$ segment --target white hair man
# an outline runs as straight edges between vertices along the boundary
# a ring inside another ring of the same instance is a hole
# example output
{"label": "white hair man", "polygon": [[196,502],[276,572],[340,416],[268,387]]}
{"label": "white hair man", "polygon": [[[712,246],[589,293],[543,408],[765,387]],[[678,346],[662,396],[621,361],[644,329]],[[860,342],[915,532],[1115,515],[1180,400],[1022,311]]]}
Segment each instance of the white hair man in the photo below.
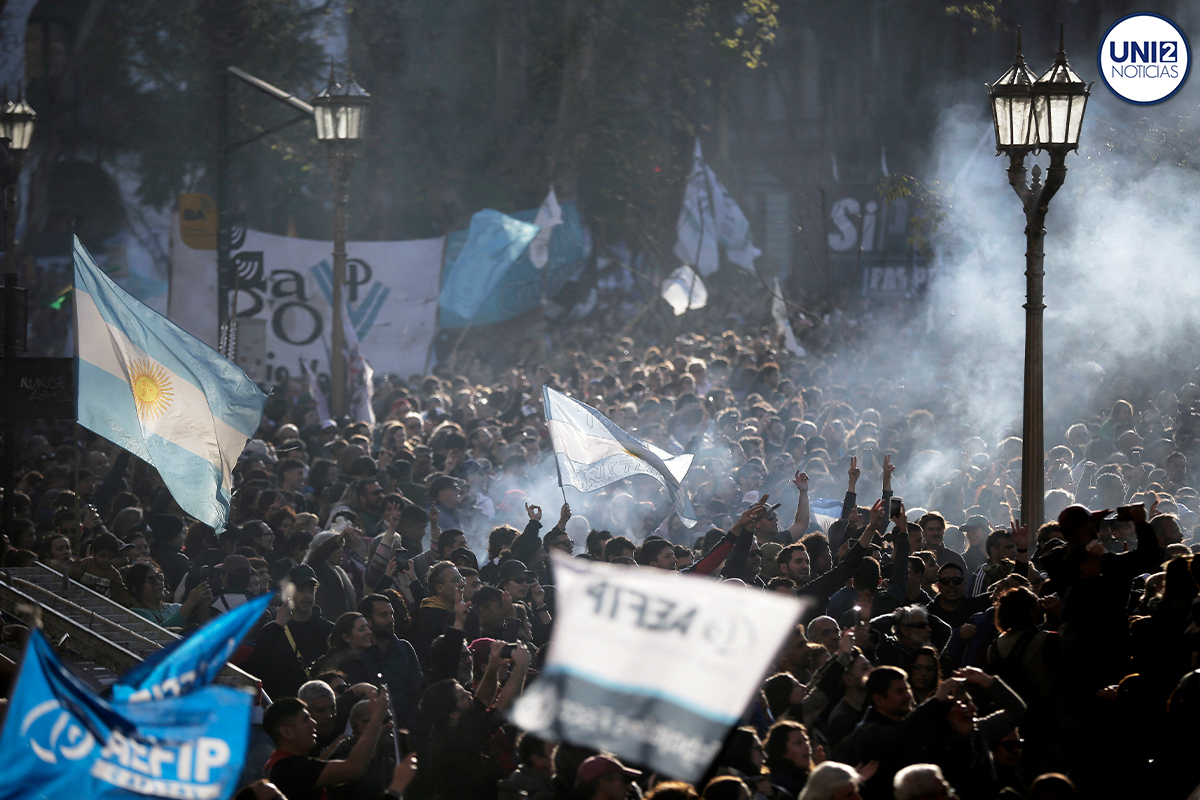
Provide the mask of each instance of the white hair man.
{"label": "white hair man", "polygon": [[914,764],[900,770],[894,777],[893,784],[895,800],[957,800],[958,796],[944,777],[939,766],[931,764]]}

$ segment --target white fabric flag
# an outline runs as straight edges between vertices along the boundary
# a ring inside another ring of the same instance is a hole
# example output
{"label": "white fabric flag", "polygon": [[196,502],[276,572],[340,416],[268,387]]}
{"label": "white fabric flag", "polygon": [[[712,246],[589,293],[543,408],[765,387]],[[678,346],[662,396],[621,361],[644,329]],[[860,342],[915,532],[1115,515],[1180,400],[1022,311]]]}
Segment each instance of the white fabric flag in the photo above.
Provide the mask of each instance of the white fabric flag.
{"label": "white fabric flag", "polygon": [[549,259],[549,245],[553,227],[562,224],[563,220],[561,207],[557,201],[554,188],[551,186],[548,194],[538,212],[533,223],[541,228],[528,247],[528,254],[530,261],[535,268],[541,269],[545,267]]}
{"label": "white fabric flag", "polygon": [[585,493],[592,492],[633,475],[644,474],[661,483],[667,491],[682,521],[690,528],[696,524],[696,515],[686,492],[681,485],[691,465],[693,454],[675,456],[626,432],[593,408],[548,387],[543,387],[544,411],[556,456],[560,485],[570,485]]}
{"label": "white fabric flag", "polygon": [[320,386],[317,374],[317,363],[314,359],[310,365],[302,356],[299,361],[302,382],[306,391],[313,399],[316,404],[318,415],[322,421],[331,419],[327,399]]}
{"label": "white fabric flag", "polygon": [[704,161],[698,137],[695,144],[693,167],[685,190],[684,201],[677,224],[677,241],[673,251],[685,264],[695,267],[700,274],[706,276],[716,271],[719,265],[717,246],[723,248],[728,259],[749,271],[754,272],[754,261],[762,252],[753,246],[749,223],[741,209],[711,168]]}
{"label": "white fabric flag", "polygon": [[789,320],[778,277],[774,279],[771,313],[776,329],[776,335],[784,337],[784,345],[788,351],[801,357],[807,356],[806,350],[798,341]]}
{"label": "white fabric flag", "polygon": [[552,553],[556,593],[556,623],[540,678],[517,700],[509,715],[516,725],[540,737],[601,749],[679,780],[696,782],[719,752],[727,732],[738,721],[804,608],[795,598],[656,569],[633,569],[572,559]]}
{"label": "white fabric flag", "polygon": [[709,275],[716,271],[719,265],[717,246],[717,225],[713,210],[713,203],[702,155],[700,143],[698,137],[695,144],[693,167],[685,188],[683,205],[677,222],[677,241],[674,246],[674,253],[684,263],[693,267],[702,275]]}
{"label": "white fabric flag", "polygon": [[663,281],[661,293],[663,299],[671,305],[677,317],[689,310],[703,308],[707,303],[707,290],[700,277],[690,266],[683,265],[672,273],[668,278]]}
{"label": "white fabric flag", "polygon": [[345,399],[346,413],[353,422],[365,422],[374,425],[375,419],[372,402],[373,398],[373,378],[374,372],[366,358],[350,317],[349,311],[343,298],[343,311],[342,318],[344,334],[345,363],[346,379]]}
{"label": "white fabric flag", "polygon": [[717,178],[711,167],[705,167],[714,196],[714,216],[716,221],[718,242],[724,250],[727,259],[750,272],[755,272],[754,260],[761,255],[761,251],[753,246],[749,223],[743,212],[731,196],[726,188]]}

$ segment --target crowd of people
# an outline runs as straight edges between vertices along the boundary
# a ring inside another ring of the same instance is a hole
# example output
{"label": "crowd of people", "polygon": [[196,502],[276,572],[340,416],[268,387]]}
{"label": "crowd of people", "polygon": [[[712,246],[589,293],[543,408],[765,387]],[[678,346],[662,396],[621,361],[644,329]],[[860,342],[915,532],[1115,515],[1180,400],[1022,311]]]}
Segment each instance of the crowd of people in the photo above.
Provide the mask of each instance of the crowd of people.
{"label": "crowd of people", "polygon": [[[607,336],[586,353],[565,349],[538,367],[376,380],[376,423],[321,419],[316,400],[295,381],[270,396],[260,428],[239,459],[228,525],[220,532],[186,517],[150,466],[78,427],[46,428],[20,440],[14,523],[0,542],[4,568],[43,563],[161,625],[186,633],[265,592],[278,597],[233,661],[262,682],[266,746],[252,749],[244,797],[302,800],[452,799],[617,800],[628,797],[781,800],[961,798],[1188,797],[1200,782],[1197,763],[1200,648],[1200,496],[1188,470],[1200,455],[1200,388],[1143,387],[1048,434],[1045,524],[1019,520],[1020,440],[949,423],[881,379],[855,379],[837,361],[788,353],[767,334],[728,332],[637,350],[632,339]],[[678,581],[720,579],[744,591],[781,592],[803,600],[803,616],[704,779],[691,786],[573,742],[548,742],[514,728],[504,713],[537,675],[554,635],[556,609],[551,550],[576,558],[679,573]],[[593,405],[625,430],[670,452],[695,454],[685,486],[699,520],[684,526],[661,483],[640,475],[587,495],[559,488],[553,446],[540,408],[543,384]],[[5,637],[20,637],[20,621],[9,618]]]}

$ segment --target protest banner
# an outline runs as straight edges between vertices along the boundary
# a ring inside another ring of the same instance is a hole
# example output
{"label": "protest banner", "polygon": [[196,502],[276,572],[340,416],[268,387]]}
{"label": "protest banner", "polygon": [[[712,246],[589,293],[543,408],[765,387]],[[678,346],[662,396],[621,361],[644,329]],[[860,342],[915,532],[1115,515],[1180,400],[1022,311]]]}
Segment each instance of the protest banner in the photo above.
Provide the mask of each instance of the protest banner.
{"label": "protest banner", "polygon": [[802,604],[794,598],[690,577],[659,569],[638,570],[572,559],[553,553],[557,608],[554,631],[542,675],[517,701],[509,716],[516,725],[540,737],[598,748],[682,781],[694,782],[701,778],[721,747],[728,730],[737,723],[802,612]]}

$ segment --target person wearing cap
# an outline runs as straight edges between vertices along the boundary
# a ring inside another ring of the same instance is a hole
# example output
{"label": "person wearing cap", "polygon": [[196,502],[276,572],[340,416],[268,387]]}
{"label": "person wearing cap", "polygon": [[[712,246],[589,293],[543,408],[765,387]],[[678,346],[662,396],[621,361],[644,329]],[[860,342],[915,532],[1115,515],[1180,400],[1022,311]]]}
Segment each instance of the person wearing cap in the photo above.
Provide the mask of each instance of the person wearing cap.
{"label": "person wearing cap", "polygon": [[447,475],[440,475],[430,482],[427,497],[432,499],[431,513],[435,507],[438,513],[439,525],[445,529],[462,529],[460,508],[466,496],[464,483],[458,479]]}
{"label": "person wearing cap", "polygon": [[71,579],[78,581],[90,589],[109,598],[123,606],[130,607],[134,599],[127,590],[116,565],[124,562],[120,552],[125,545],[110,533],[104,533],[93,538],[90,545],[91,555],[74,562],[70,566],[68,571]]}
{"label": "person wearing cap", "polygon": [[347,537],[346,531],[336,532],[329,529],[314,536],[303,563],[313,569],[321,585],[317,599],[321,608],[321,614],[330,621],[335,621],[341,615],[354,610],[357,604],[357,597],[350,578],[341,566],[344,545]]}
{"label": "person wearing cap", "polygon": [[[960,527],[967,544],[963,557],[967,567],[967,575],[973,577],[979,569],[987,560],[985,545],[987,537],[991,530],[991,524],[986,516],[976,514],[969,517]],[[974,585],[968,586],[968,592],[973,593]]]}
{"label": "person wearing cap", "polygon": [[497,514],[494,501],[486,494],[491,472],[491,464],[485,459],[467,459],[455,470],[455,475],[466,482],[465,505],[470,508],[474,515],[481,520],[492,520]]}
{"label": "person wearing cap", "polygon": [[213,596],[211,607],[214,614],[223,614],[245,603],[253,596],[248,589],[253,572],[249,560],[245,556],[234,554],[225,557],[220,565],[216,568],[221,574],[220,591]]}
{"label": "person wearing cap", "polygon": [[319,582],[315,571],[306,563],[289,568],[283,583],[284,602],[278,607],[275,619],[261,629],[251,657],[241,666],[262,681],[264,692],[273,699],[292,697],[309,678],[309,668],[328,650],[328,640],[335,623],[322,618],[316,599]]}
{"label": "person wearing cap", "polygon": [[616,757],[601,754],[589,757],[579,767],[576,778],[577,796],[585,800],[624,800],[629,794],[633,781],[642,775],[641,771],[626,767]]}

